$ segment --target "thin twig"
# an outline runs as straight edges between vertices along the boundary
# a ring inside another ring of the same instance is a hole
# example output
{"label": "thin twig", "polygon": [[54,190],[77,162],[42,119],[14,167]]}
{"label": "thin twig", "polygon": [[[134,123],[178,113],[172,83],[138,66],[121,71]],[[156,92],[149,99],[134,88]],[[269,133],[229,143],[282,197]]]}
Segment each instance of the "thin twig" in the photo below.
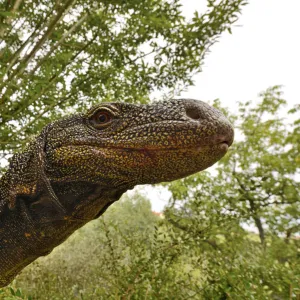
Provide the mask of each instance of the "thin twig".
{"label": "thin twig", "polygon": [[[71,7],[71,6],[75,0],[69,0],[51,21],[47,27],[48,28],[44,34],[41,38],[36,44],[29,54],[20,62],[19,67],[14,70],[11,75],[7,78],[6,82],[10,82],[14,80],[16,76],[22,75],[30,61],[32,60],[38,50],[42,47],[44,43],[50,36],[54,30],[57,23],[61,20],[64,15]],[[5,101],[6,92],[5,92],[2,97],[0,101],[0,105],[2,105]]]}
{"label": "thin twig", "polygon": [[83,15],[81,19],[70,28],[70,30],[63,34],[63,35],[59,41],[53,46],[51,48],[47,54],[39,61],[35,67],[29,74],[29,76],[33,76],[36,71],[50,55],[54,53],[54,52],[64,41],[75,29],[85,21],[88,15],[88,13],[87,13]]}
{"label": "thin twig", "polygon": [[[14,15],[18,9],[22,1],[23,0],[16,0],[12,9],[10,12],[11,14],[11,16],[9,16],[6,18],[6,22],[4,23],[9,24],[10,24]],[[7,28],[3,26],[0,30],[0,38],[2,39],[5,33],[6,29]]]}

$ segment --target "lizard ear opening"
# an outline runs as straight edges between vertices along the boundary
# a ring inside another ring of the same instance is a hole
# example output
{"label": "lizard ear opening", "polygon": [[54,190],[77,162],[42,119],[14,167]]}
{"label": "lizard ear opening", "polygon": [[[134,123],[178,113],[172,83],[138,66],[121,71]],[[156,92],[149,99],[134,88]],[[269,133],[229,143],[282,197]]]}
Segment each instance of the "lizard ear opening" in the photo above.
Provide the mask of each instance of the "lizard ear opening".
{"label": "lizard ear opening", "polygon": [[113,118],[113,114],[108,110],[103,108],[94,112],[93,115],[90,116],[90,122],[95,128],[100,129],[107,127],[111,122]]}

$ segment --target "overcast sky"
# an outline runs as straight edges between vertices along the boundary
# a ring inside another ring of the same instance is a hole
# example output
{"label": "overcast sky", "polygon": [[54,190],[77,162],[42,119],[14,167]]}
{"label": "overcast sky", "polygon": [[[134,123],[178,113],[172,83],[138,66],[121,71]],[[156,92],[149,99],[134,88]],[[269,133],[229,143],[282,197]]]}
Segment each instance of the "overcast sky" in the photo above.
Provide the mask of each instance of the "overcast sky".
{"label": "overcast sky", "polygon": [[[195,86],[190,88],[181,96],[196,98],[204,100],[211,100],[218,98],[227,106],[235,108],[236,101],[244,101],[257,98],[257,94],[271,86],[279,84],[284,86],[283,90],[286,98],[290,103],[300,103],[299,97],[300,93],[300,20],[299,16],[300,6],[300,0],[249,0],[250,4],[245,7],[239,20],[233,28],[232,35],[224,34],[218,43],[211,48],[211,52],[206,58],[202,73],[195,77]],[[194,10],[203,11],[203,1],[182,0],[185,15],[192,16]]]}
{"label": "overcast sky", "polygon": [[[300,20],[299,16],[300,8],[300,0],[250,0],[248,5],[244,9],[237,24],[232,31],[232,35],[226,34],[222,35],[218,43],[211,48],[211,52],[206,58],[202,73],[195,76],[195,86],[191,87],[180,96],[208,101],[219,98],[223,105],[235,110],[237,101],[257,100],[258,93],[274,85],[283,85],[284,97],[290,105],[300,103]],[[168,194],[157,187],[146,187],[146,193],[151,199],[153,210],[160,211],[167,202]],[[206,1],[182,0],[183,10],[187,16],[192,17],[194,10],[203,11]]]}

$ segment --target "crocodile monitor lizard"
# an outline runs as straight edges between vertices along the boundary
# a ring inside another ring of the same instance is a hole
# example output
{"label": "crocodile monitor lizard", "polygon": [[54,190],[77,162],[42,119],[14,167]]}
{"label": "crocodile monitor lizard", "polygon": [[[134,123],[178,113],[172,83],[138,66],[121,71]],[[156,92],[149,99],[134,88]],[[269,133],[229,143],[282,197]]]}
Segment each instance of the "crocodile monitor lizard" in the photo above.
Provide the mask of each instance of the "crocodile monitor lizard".
{"label": "crocodile monitor lizard", "polygon": [[212,165],[224,156],[233,141],[233,129],[229,122],[219,111],[200,101],[189,99],[179,99],[147,105],[136,105],[124,103],[102,103],[94,107],[84,114],[77,114],[49,124],[45,127],[37,138],[31,142],[23,152],[15,155],[12,159],[8,170],[0,180],[0,287],[7,285],[22,269],[40,256],[47,255],[76,230],[91,220],[97,218],[126,191],[139,184],[151,184],[178,179],[200,171]]}

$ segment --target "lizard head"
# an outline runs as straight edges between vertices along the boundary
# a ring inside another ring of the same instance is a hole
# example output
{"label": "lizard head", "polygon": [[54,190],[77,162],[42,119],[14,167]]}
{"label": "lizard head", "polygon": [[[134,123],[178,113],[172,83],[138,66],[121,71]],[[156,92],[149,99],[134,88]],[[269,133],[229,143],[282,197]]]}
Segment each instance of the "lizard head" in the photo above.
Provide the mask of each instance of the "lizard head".
{"label": "lizard head", "polygon": [[130,188],[138,184],[149,184],[175,180],[192,174],[208,168],[224,156],[233,141],[234,132],[232,126],[220,111],[201,101],[189,99],[170,100],[149,105],[138,105],[123,103],[102,103],[90,109],[87,113],[73,116],[50,124],[47,130],[47,140],[45,145],[47,172],[51,181],[80,182],[98,183],[104,186],[116,187],[120,186]]}
{"label": "lizard head", "polygon": [[181,99],[147,105],[138,105],[119,103],[103,103],[91,109],[87,113],[75,115],[47,125],[39,136],[29,144],[23,152],[13,157],[8,172],[1,178],[0,201],[0,215],[3,220],[1,231],[1,239],[9,242],[0,250],[0,286],[8,284],[21,269],[38,257],[49,253],[77,229],[89,221],[98,217],[127,190],[138,184],[155,183],[178,179],[202,170],[212,165],[224,156],[233,141],[233,129],[229,122],[219,111],[200,101]]}

